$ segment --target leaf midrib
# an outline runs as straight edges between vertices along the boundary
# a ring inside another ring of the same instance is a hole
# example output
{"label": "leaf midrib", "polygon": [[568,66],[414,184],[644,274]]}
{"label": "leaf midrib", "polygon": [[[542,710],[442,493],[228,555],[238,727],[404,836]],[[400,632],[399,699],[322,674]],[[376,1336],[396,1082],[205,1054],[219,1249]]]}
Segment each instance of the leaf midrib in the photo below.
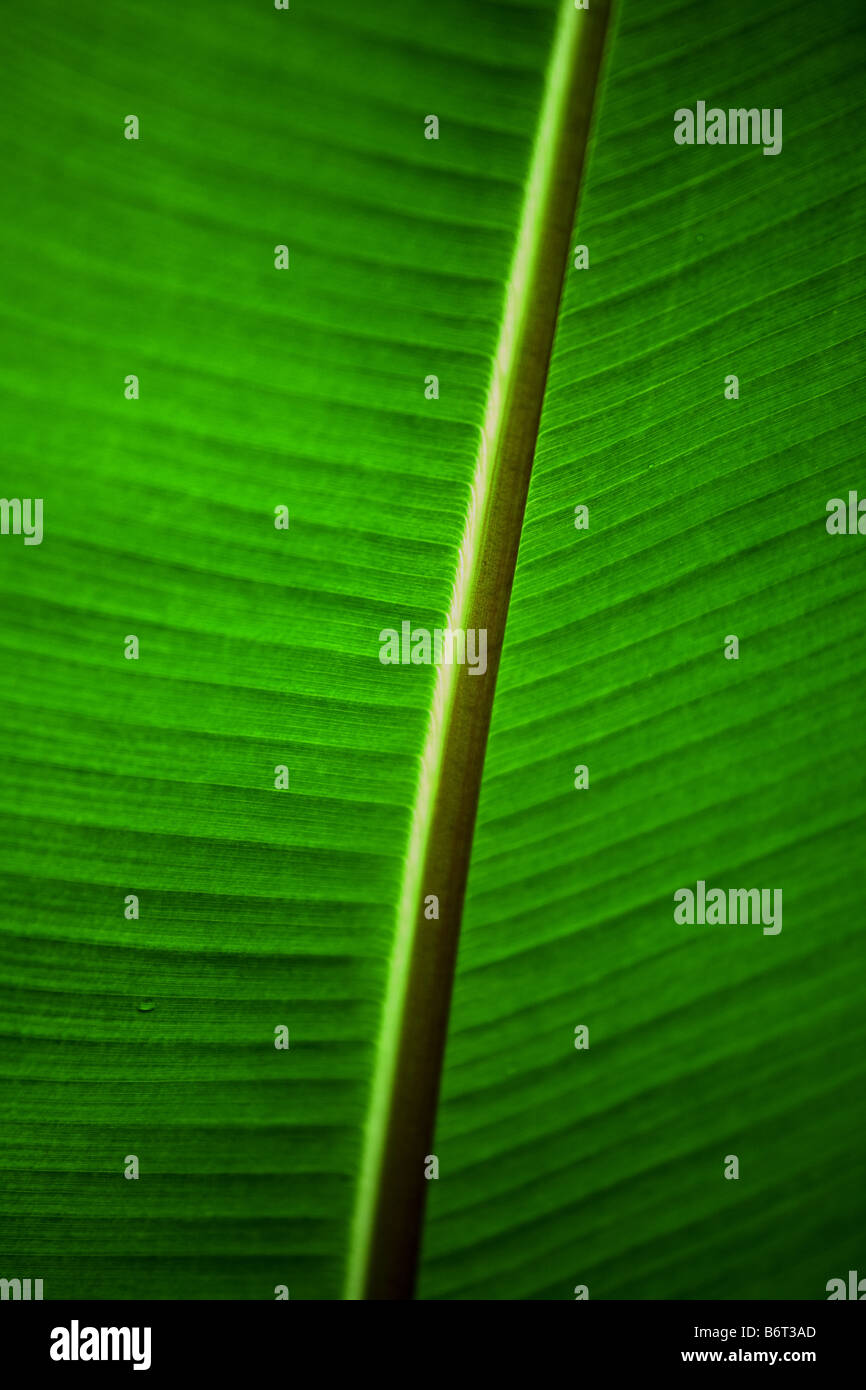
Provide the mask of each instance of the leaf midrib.
{"label": "leaf midrib", "polygon": [[[348,1255],[345,1298],[411,1298],[420,1243],[425,1183],[422,1165],[432,1142],[458,936],[491,709],[553,338],[609,13],[609,0],[597,0],[589,11],[575,10],[573,0],[561,0],[492,370],[447,624],[449,628],[487,628],[487,675],[473,679],[464,666],[439,666],[420,766],[380,1026]],[[434,923],[423,918],[423,900],[431,892],[440,898],[440,919]]]}

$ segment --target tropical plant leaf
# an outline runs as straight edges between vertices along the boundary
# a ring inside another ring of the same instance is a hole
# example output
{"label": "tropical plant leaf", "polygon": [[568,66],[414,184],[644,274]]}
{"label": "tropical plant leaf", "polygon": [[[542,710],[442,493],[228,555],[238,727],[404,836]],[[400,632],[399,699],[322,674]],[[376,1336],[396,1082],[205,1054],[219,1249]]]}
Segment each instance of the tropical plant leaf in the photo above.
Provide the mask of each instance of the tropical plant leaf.
{"label": "tropical plant leaf", "polygon": [[[862,1215],[862,950],[858,943],[863,567],[856,538],[826,534],[824,503],[856,486],[863,164],[856,134],[864,28],[853,0],[830,0],[817,33],[812,7],[619,3],[575,236],[591,248],[590,272],[568,271],[522,535],[520,524],[607,6],[578,14],[569,0],[496,3],[320,0],[285,11],[239,2],[114,7],[39,0],[6,16],[3,387],[8,402],[3,496],[45,498],[44,543],[0,536],[2,914],[0,1272],[43,1277],[46,1298],[400,1297],[411,1289],[424,1192],[428,1196],[421,1297],[608,1297],[821,1297],[825,1280],[857,1259],[855,1220]],[[785,152],[674,146],[673,109],[699,99],[785,110]],[[675,926],[672,892],[697,881],[784,887],[784,930]],[[378,661],[382,629],[453,625],[491,624],[490,678]],[[442,1180],[425,1184],[417,1156],[430,1148],[458,929],[460,948],[436,1141]],[[574,764],[590,765],[590,791],[572,790]],[[741,1156],[740,1182],[723,1181],[725,1154]],[[440,922],[419,912],[428,891],[441,897]],[[740,661],[723,660],[723,636],[737,632]],[[587,534],[572,527],[576,503],[591,508]],[[742,381],[737,402],[722,397],[729,371]],[[485,734],[506,613],[489,746]],[[592,1046],[574,1051],[574,1027],[586,1023]]]}
{"label": "tropical plant leaf", "polygon": [[[435,1148],[444,1178],[430,1185],[421,1294],[433,1298],[573,1298],[579,1284],[594,1298],[824,1298],[827,1280],[861,1264],[864,1199],[864,948],[860,923],[863,807],[864,552],[860,536],[827,534],[826,501],[861,486],[864,162],[862,151],[863,12],[842,2],[824,8],[818,32],[809,6],[620,6],[574,242],[590,247],[589,271],[569,271],[536,455],[496,695],[469,879]],[[784,108],[782,157],[751,147],[678,148],[670,137],[673,111],[705,98],[709,107]],[[781,887],[784,924],[775,936],[754,925],[675,925],[673,892],[701,880],[709,887]],[[726,1155],[739,1156],[740,1180],[724,1180]],[[723,659],[727,635],[739,635],[739,660]],[[575,530],[575,506],[589,506],[589,530]],[[727,375],[739,376],[739,400],[724,398]],[[576,765],[589,767],[589,789],[575,790]],[[576,1050],[575,1028],[589,1028],[589,1047]]]}

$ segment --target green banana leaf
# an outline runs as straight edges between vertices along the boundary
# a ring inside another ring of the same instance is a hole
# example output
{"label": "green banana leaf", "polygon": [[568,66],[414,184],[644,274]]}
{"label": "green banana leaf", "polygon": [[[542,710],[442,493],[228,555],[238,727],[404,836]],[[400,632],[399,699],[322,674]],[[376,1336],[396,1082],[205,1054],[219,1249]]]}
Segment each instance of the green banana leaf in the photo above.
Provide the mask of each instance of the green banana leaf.
{"label": "green banana leaf", "polygon": [[[43,1278],[46,1298],[498,1298],[823,1298],[826,1281],[861,1262],[864,1207],[863,966],[858,861],[863,861],[863,541],[826,531],[826,502],[857,488],[862,391],[862,17],[854,0],[812,5],[671,3],[578,9],[568,0],[403,0],[105,5],[36,0],[5,15],[3,301],[0,366],[7,411],[3,498],[44,498],[43,543],[0,535],[0,812],[3,852],[0,886],[0,1276]],[[430,631],[489,610],[491,648],[485,679],[424,664],[382,665],[380,634],[405,623]],[[698,102],[785,110],[783,151],[675,145],[672,113]],[[784,890],[783,930],[676,924],[673,893],[698,883]],[[530,464],[528,504],[505,463],[512,431]]]}

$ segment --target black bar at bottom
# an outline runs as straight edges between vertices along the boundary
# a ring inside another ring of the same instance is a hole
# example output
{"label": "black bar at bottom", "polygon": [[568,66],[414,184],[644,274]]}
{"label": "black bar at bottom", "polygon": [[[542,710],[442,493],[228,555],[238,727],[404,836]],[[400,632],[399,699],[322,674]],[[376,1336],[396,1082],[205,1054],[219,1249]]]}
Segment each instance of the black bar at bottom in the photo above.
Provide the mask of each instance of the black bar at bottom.
{"label": "black bar at bottom", "polygon": [[[358,1311],[357,1306],[315,1305],[296,1302],[5,1302],[0,1303],[3,1370],[16,1366],[16,1378],[48,1372],[52,1378],[136,1374],[158,1381],[186,1373],[230,1377],[281,1368],[309,1379],[310,1362],[331,1373],[341,1358],[355,1375],[391,1364],[393,1374],[401,1363],[400,1378],[429,1380],[438,1360],[450,1378],[465,1360],[468,1342],[474,1347],[472,1361],[486,1365],[486,1379],[501,1359],[515,1373],[514,1354],[534,1360],[533,1385],[560,1377],[564,1368],[559,1357],[575,1371],[665,1373],[673,1367],[718,1366],[808,1366],[825,1380],[832,1373],[858,1374],[866,1325],[862,1311],[841,1302],[654,1302],[650,1301],[574,1302],[566,1316],[507,1304],[470,1304],[453,1325],[441,1304],[421,1304],[410,1325],[378,1322],[378,1315]],[[408,1331],[422,1357],[414,1372],[391,1337]],[[501,1324],[496,1309],[508,1319]]]}

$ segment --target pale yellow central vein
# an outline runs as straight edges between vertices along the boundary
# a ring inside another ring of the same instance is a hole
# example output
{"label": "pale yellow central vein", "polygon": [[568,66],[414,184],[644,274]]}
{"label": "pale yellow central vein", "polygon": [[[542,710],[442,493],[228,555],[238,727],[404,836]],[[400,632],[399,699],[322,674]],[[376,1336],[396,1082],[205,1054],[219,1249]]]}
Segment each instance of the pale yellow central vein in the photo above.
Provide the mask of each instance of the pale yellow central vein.
{"label": "pale yellow central vein", "polygon": [[[531,306],[529,291],[538,258],[546,254],[539,232],[555,172],[556,133],[564,117],[571,71],[586,15],[569,0],[562,0],[544,87],[543,103],[522,204],[517,241],[507,282],[503,317],[489,384],[467,515],[459,552],[447,623],[449,629],[464,628],[480,556],[481,541],[505,420],[505,410],[523,328]],[[443,753],[456,690],[457,665],[439,665],[421,759],[386,987],[354,1209],[344,1296],[348,1299],[362,1299],[371,1247],[391,1096],[393,1092],[414,934],[419,925],[423,870],[442,769]]]}

